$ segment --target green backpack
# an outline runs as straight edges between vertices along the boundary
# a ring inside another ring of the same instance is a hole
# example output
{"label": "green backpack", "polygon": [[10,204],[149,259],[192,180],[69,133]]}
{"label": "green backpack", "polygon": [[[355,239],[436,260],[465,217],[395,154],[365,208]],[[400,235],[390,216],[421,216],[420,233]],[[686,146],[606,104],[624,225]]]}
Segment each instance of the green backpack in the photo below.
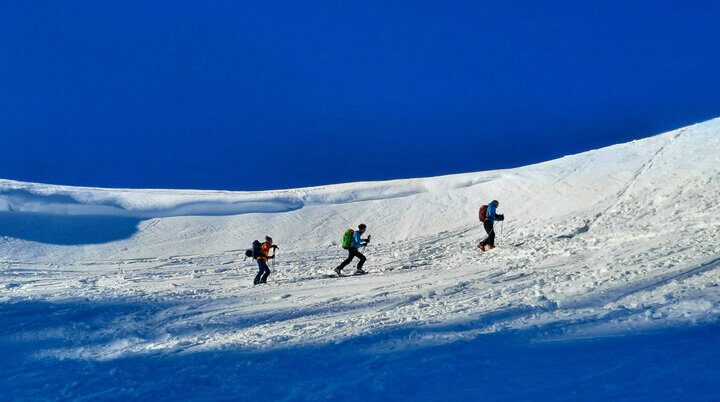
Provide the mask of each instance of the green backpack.
{"label": "green backpack", "polygon": [[347,229],[344,234],[342,240],[342,246],[344,249],[348,249],[351,247],[352,243],[352,238],[354,231],[351,229]]}

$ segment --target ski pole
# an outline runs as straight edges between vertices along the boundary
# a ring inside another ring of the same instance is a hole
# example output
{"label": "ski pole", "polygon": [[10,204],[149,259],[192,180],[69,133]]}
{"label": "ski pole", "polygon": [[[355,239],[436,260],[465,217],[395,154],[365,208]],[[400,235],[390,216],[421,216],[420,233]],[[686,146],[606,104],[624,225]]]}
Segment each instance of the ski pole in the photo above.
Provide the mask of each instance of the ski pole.
{"label": "ski pole", "polygon": [[502,236],[504,225],[504,218],[501,222],[501,227],[500,236],[498,237],[502,238]]}
{"label": "ski pole", "polygon": [[275,273],[275,263],[277,251],[277,250],[276,246],[273,250],[272,266],[272,270],[271,273]]}

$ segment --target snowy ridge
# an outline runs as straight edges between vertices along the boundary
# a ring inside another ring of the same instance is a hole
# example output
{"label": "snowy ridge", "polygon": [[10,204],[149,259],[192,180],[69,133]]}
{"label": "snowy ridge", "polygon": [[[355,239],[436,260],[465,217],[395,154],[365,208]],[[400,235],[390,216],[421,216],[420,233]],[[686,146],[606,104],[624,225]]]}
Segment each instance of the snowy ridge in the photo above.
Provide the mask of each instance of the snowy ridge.
{"label": "snowy ridge", "polygon": [[0,179],[0,211],[33,212],[63,215],[104,215],[145,218],[200,215],[215,216],[255,213],[268,213],[287,212],[299,209],[306,205],[320,205],[339,204],[406,197],[428,192],[438,192],[475,185],[490,178],[479,179],[476,175],[456,175],[452,177],[398,180],[383,182],[349,183],[301,189],[258,192],[241,192],[190,190],[140,190],[87,188],[27,183]]}
{"label": "snowy ridge", "polygon": [[[36,356],[103,360],[150,353],[209,351],[233,348],[244,350],[278,349],[302,345],[321,345],[397,329],[416,330],[410,338],[385,340],[373,346],[372,352],[472,338],[492,332],[533,330],[538,339],[580,338],[717,322],[720,315],[720,124],[720,118],[660,135],[521,168],[429,178],[334,185],[300,189],[259,192],[99,189],[0,181],[0,299],[31,319],[23,331],[5,335],[4,342],[41,338],[43,346],[34,352]],[[338,245],[343,229],[365,222],[374,241],[367,251],[369,276],[338,278],[329,275],[346,254]],[[254,263],[241,259],[244,249],[267,233],[281,246],[269,285],[253,288]],[[485,236],[477,220],[477,208],[493,199],[498,199],[508,220],[498,227],[498,248],[483,255],[474,245]],[[79,298],[86,301],[86,314],[78,319],[64,317],[63,305]],[[34,315],[30,302],[41,303],[43,312],[54,312],[50,321]]]}

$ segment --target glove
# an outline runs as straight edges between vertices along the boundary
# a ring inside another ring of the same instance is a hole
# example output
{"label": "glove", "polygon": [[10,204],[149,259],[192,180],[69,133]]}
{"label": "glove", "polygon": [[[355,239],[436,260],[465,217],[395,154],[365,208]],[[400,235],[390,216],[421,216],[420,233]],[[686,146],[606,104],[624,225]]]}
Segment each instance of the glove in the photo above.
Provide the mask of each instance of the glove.
{"label": "glove", "polygon": [[273,259],[276,257],[273,255],[271,256],[266,257],[269,259]]}
{"label": "glove", "polygon": [[504,215],[502,214],[498,214],[497,216],[499,221],[505,220],[504,219]]}

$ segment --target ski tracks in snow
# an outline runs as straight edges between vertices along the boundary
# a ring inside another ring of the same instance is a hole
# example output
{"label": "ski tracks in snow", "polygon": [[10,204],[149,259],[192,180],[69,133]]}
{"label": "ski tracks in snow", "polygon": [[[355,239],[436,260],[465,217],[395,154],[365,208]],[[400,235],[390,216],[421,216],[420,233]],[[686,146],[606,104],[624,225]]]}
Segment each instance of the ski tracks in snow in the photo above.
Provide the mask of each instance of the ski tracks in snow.
{"label": "ski tracks in snow", "polygon": [[[229,347],[257,349],[335,342],[380,331],[405,327],[422,329],[434,338],[451,322],[466,329],[453,336],[542,327],[551,335],[585,334],[592,328],[623,330],[686,319],[708,320],[720,315],[720,303],[700,297],[694,305],[680,295],[705,291],[707,284],[720,284],[717,257],[693,264],[695,255],[720,255],[720,251],[709,239],[693,238],[693,247],[666,246],[624,236],[622,246],[593,231],[561,240],[550,233],[569,229],[576,223],[571,221],[521,237],[517,232],[500,239],[499,248],[483,253],[475,246],[482,228],[470,227],[411,240],[372,245],[367,252],[369,275],[340,278],[332,276],[332,268],[346,256],[344,250],[334,249],[282,253],[267,286],[251,286],[256,267],[253,261],[240,259],[243,249],[204,255],[178,255],[165,258],[143,258],[120,261],[99,261],[61,267],[28,267],[16,262],[2,262],[4,289],[16,299],[41,296],[48,300],[70,300],[81,298],[89,303],[125,300],[127,306],[103,312],[102,336],[125,341],[92,346],[80,340],[45,352],[59,356],[105,359],[121,354],[218,349]],[[80,323],[58,321],[52,332],[71,334]],[[128,327],[139,329],[128,336]],[[707,308],[699,319],[700,306]],[[509,246],[522,240],[522,247]]]}
{"label": "ski tracks in snow", "polygon": [[[319,189],[319,202],[279,214],[155,218],[141,222],[130,238],[102,244],[51,245],[13,238],[0,245],[0,294],[4,344],[25,343],[39,356],[104,359],[136,354],[232,349],[251,350],[332,343],[387,331],[407,329],[415,335],[392,341],[393,347],[420,345],[468,338],[491,332],[528,330],[537,339],[601,336],[718,321],[720,314],[720,248],[716,238],[720,227],[720,182],[714,149],[695,146],[692,156],[686,153],[693,140],[678,132],[637,144],[625,144],[611,152],[600,151],[502,174],[493,173],[433,179],[430,188],[418,187],[418,181],[378,184],[344,185],[346,198],[337,199],[331,187]],[[394,229],[398,233],[379,234],[366,251],[368,275],[336,278],[332,271],[348,254],[329,238],[361,213],[373,219],[369,232]],[[279,251],[268,285],[252,286],[257,264],[245,258],[234,236],[259,236],[259,232],[284,234],[290,243]],[[483,253],[475,246],[486,234],[475,221],[476,207],[467,202],[485,202],[493,198],[502,199],[509,220],[495,250]],[[604,176],[607,162],[624,163],[614,177]],[[703,132],[696,142],[717,143],[717,137]],[[446,217],[471,215],[473,219],[453,221]],[[142,201],[142,193],[134,194],[130,201]]]}

